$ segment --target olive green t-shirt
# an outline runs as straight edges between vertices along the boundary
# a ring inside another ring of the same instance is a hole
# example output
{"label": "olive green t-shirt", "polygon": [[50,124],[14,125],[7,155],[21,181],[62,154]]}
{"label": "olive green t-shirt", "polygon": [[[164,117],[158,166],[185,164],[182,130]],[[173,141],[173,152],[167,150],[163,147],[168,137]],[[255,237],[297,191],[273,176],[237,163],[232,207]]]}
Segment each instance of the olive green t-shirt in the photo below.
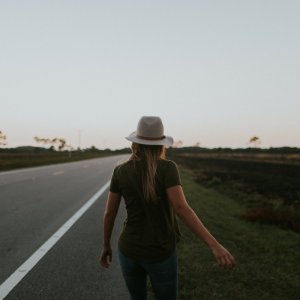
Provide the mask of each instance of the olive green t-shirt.
{"label": "olive green t-shirt", "polygon": [[158,162],[155,183],[156,194],[158,198],[156,205],[151,199],[148,203],[143,195],[142,180],[142,175],[143,161],[135,161],[135,164],[131,161],[124,165],[115,167],[111,179],[109,191],[115,193],[120,193],[124,199],[127,212],[127,216],[123,224],[123,228],[118,241],[118,246],[121,253],[128,257],[144,263],[152,264],[161,262],[168,258],[174,251],[177,243],[181,240],[181,235],[178,222],[177,217],[169,201],[166,193],[166,189],[181,184],[179,172],[176,163],[170,160],[160,159]]}

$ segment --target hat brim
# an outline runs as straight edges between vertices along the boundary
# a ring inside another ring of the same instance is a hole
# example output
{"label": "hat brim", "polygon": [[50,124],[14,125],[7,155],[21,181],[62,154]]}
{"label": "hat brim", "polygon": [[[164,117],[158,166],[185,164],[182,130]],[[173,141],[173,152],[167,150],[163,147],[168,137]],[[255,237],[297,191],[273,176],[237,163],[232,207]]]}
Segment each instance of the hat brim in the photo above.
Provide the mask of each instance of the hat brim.
{"label": "hat brim", "polygon": [[135,131],[132,133],[127,137],[125,138],[129,141],[134,142],[139,144],[150,145],[159,145],[168,146],[172,146],[174,142],[172,137],[170,136],[165,136],[165,138],[160,140],[149,140],[141,139],[136,136],[136,131]]}

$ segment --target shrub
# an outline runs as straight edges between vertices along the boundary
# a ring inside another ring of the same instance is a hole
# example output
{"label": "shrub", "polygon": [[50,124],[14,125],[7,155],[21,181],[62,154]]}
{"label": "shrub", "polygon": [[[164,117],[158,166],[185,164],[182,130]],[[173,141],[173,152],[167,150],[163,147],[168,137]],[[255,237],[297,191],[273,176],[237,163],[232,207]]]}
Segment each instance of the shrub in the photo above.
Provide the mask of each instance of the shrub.
{"label": "shrub", "polygon": [[207,184],[206,186],[208,187],[212,187],[218,185],[222,183],[222,180],[221,179],[217,177],[213,177]]}
{"label": "shrub", "polygon": [[270,206],[264,207],[258,207],[250,209],[245,213],[240,216],[246,220],[253,221],[258,221],[262,223],[268,224],[272,224],[280,226],[280,227],[289,228],[298,232],[300,232],[300,213],[299,209],[294,209],[287,206],[278,210],[275,209]]}

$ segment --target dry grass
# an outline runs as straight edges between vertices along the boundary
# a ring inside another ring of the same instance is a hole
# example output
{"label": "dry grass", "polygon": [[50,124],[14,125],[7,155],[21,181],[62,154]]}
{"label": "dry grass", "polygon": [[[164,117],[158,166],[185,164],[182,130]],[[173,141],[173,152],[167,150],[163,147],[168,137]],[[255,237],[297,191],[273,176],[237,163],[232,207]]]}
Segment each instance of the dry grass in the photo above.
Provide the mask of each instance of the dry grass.
{"label": "dry grass", "polygon": [[33,167],[61,163],[70,162],[101,157],[109,156],[115,154],[101,153],[72,153],[72,157],[69,157],[69,153],[65,152],[59,153],[0,153],[0,171],[12,170],[17,169]]}
{"label": "dry grass", "polygon": [[[221,269],[207,246],[198,238],[180,221],[180,228],[182,235],[182,239],[178,244],[178,269],[179,279],[178,300],[213,300],[218,299],[229,300],[269,299],[274,300],[295,300],[300,299],[299,283],[300,279],[300,270],[297,263],[300,259],[299,247],[300,243],[300,237],[299,233],[269,225],[245,221],[240,216],[246,209],[246,205],[221,194],[214,190],[206,188],[195,182],[197,177],[193,171],[181,167],[180,171],[184,193],[189,204],[206,227],[218,241],[235,257],[236,265],[232,271]],[[149,281],[149,300],[155,300]]]}
{"label": "dry grass", "polygon": [[253,161],[268,162],[285,163],[300,164],[300,154],[225,154],[227,153],[222,154],[214,153],[210,154],[206,153],[187,153],[183,154],[176,154],[180,156],[197,157],[207,158],[226,159],[244,160]]}

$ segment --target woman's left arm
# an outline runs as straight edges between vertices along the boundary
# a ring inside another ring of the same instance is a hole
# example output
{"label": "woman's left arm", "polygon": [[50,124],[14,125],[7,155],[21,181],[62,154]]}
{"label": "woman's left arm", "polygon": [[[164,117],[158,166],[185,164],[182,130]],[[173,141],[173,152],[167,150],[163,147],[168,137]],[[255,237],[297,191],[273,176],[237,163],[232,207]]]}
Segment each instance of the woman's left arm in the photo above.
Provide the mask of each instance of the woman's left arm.
{"label": "woman's left arm", "polygon": [[110,263],[112,260],[112,255],[111,240],[111,236],[114,224],[115,219],[117,215],[119,207],[121,200],[121,194],[117,193],[109,192],[106,208],[104,216],[103,229],[103,247],[101,255],[99,260],[101,265],[106,268],[109,268],[110,264],[107,259],[109,257]]}

